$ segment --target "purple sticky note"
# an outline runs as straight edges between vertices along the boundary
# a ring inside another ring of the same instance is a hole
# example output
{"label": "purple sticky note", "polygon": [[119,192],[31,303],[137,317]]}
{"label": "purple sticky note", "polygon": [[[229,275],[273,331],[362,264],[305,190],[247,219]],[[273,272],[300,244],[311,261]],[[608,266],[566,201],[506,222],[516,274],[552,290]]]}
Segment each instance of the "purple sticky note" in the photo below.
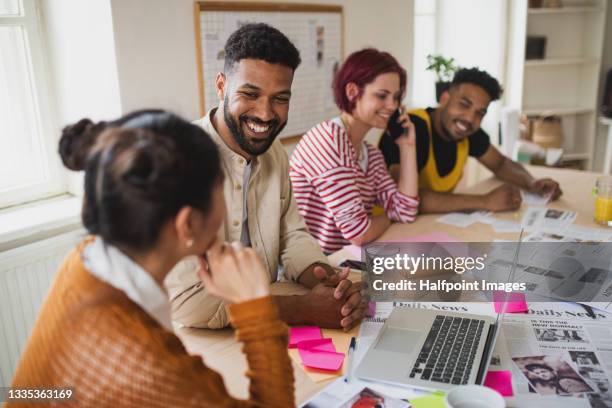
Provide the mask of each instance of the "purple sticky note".
{"label": "purple sticky note", "polygon": [[342,366],[345,354],[341,353],[324,351],[312,349],[298,349],[303,365],[307,367],[317,369],[329,371],[338,371]]}
{"label": "purple sticky note", "polygon": [[298,342],[297,345],[298,350],[312,350],[319,351],[336,352],[333,342],[331,338],[321,338],[323,339],[306,340]]}
{"label": "purple sticky note", "polygon": [[291,327],[289,333],[289,348],[296,348],[298,343],[302,341],[308,340],[321,339],[322,337],[320,328],[315,326],[305,326],[301,327]]}
{"label": "purple sticky note", "polygon": [[528,306],[525,299],[525,295],[522,293],[508,293],[497,291],[493,293],[494,307],[496,313],[500,313],[504,306],[504,302],[506,302],[505,309],[504,313],[524,313],[528,311]]}
{"label": "purple sticky note", "polygon": [[506,370],[504,371],[488,371],[484,381],[484,385],[498,392],[505,397],[509,397],[513,396],[513,392],[512,383],[511,379],[512,375],[511,371]]}

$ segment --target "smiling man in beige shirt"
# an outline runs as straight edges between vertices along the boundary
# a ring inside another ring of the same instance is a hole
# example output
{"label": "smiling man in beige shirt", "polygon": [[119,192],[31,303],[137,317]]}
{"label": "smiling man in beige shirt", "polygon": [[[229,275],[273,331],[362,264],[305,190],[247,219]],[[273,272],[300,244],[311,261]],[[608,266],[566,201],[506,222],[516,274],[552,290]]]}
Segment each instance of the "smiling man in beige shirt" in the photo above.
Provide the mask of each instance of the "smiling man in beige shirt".
{"label": "smiling man in beige shirt", "polygon": [[[299,52],[281,32],[264,24],[248,24],[234,32],[227,41],[224,72],[217,75],[216,88],[220,103],[197,122],[219,146],[225,176],[224,185],[227,213],[218,238],[225,241],[241,241],[244,245],[253,247],[267,265],[271,282],[276,282],[280,261],[285,279],[298,282],[311,289],[307,294],[296,296],[275,296],[283,320],[290,324],[312,324],[324,327],[341,327],[348,329],[364,316],[365,304],[359,292],[360,286],[346,279],[347,271],[336,273],[330,266],[318,245],[308,232],[295,203],[290,182],[287,155],[279,141],[274,140],[287,123],[291,88],[294,72],[300,62]],[[220,328],[227,326],[229,321],[224,302],[207,293],[197,274],[198,262],[194,259],[184,261],[168,275],[166,283],[171,298],[174,320],[191,327]]]}

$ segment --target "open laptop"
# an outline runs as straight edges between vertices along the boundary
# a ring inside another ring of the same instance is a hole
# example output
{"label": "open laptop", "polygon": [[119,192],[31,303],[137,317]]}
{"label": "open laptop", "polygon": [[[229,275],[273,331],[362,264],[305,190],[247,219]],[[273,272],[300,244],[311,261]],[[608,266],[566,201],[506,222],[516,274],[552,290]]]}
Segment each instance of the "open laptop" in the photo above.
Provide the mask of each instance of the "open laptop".
{"label": "open laptop", "polygon": [[[355,371],[355,376],[365,380],[380,381],[400,385],[445,391],[458,385],[477,384],[482,385],[501,326],[505,307],[495,317],[491,316],[401,307],[396,307],[385,323],[378,336]],[[514,261],[507,278],[510,282],[514,276],[522,235],[522,231],[514,256]]]}

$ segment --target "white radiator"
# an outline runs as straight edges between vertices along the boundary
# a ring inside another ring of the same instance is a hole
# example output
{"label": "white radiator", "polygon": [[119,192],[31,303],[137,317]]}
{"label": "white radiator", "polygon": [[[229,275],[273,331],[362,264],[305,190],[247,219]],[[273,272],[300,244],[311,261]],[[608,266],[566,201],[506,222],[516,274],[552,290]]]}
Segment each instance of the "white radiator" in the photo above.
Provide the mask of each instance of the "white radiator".
{"label": "white radiator", "polygon": [[13,374],[32,328],[42,302],[46,295],[58,267],[66,256],[84,236],[84,230],[78,230],[2,252],[0,252],[0,387],[6,387],[10,386]]}

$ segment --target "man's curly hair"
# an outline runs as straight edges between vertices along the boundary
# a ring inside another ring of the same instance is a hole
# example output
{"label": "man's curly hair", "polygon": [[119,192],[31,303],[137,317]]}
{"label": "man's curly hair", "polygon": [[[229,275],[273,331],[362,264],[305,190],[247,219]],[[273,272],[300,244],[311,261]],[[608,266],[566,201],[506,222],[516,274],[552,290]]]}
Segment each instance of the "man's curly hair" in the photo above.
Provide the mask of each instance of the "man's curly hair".
{"label": "man's curly hair", "polygon": [[503,91],[502,87],[497,80],[485,71],[474,67],[472,68],[462,68],[456,72],[451,84],[451,89],[465,83],[473,84],[482,88],[490,96],[491,102],[499,99]]}
{"label": "man's curly hair", "polygon": [[231,71],[235,63],[243,59],[253,59],[262,60],[271,64],[281,64],[291,68],[294,72],[301,62],[301,60],[299,52],[290,40],[279,30],[263,23],[251,23],[243,26],[231,34],[225,45],[225,56],[224,71],[227,72]]}

